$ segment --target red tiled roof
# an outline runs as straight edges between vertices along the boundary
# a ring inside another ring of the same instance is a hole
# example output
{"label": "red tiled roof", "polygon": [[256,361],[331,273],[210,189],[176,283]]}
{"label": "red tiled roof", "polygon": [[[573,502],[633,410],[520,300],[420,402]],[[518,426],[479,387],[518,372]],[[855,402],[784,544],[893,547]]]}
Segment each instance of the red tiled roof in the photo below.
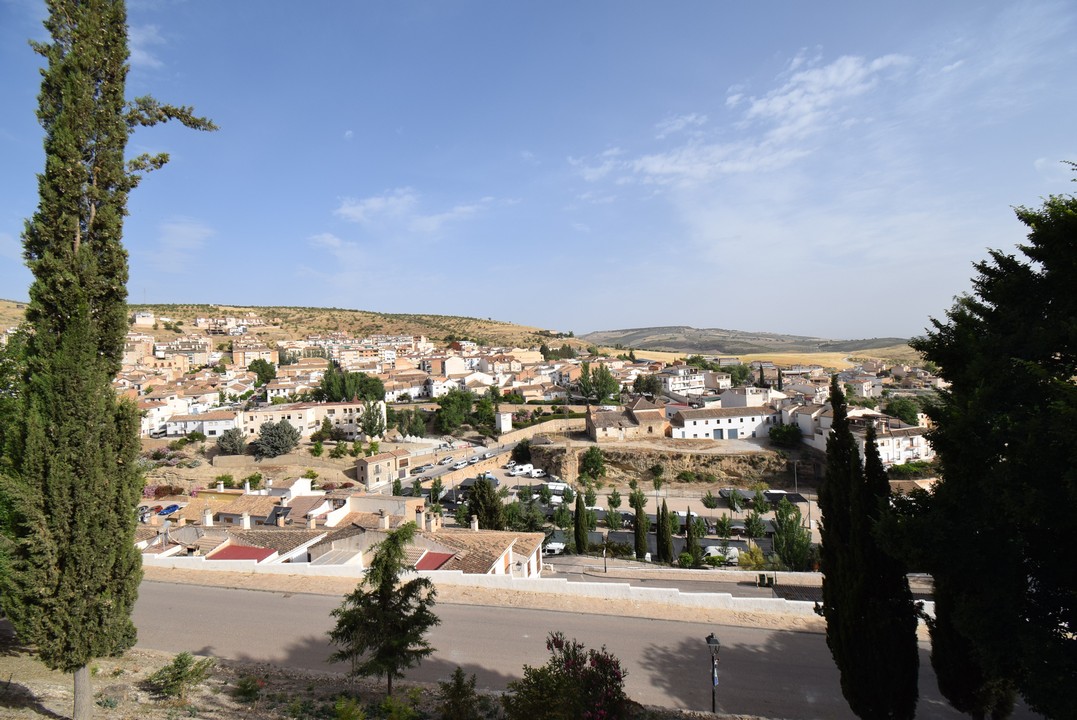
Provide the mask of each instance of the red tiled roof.
{"label": "red tiled roof", "polygon": [[437,570],[454,557],[454,553],[448,553],[426,552],[415,566],[415,570]]}
{"label": "red tiled roof", "polygon": [[276,550],[269,548],[251,547],[245,546],[231,545],[218,551],[207,557],[207,560],[254,560],[260,562],[273,555],[276,554]]}

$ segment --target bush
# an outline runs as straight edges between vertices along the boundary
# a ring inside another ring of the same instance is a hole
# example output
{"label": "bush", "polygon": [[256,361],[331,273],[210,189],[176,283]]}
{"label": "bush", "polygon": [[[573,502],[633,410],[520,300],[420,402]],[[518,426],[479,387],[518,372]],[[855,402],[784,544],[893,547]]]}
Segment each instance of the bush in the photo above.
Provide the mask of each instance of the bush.
{"label": "bush", "polygon": [[348,447],[342,443],[337,443],[330,452],[329,457],[333,459],[340,459],[345,457],[348,453]]}
{"label": "bush", "polygon": [[334,716],[335,720],[366,720],[366,711],[357,699],[343,696],[338,697],[334,706]]}
{"label": "bush", "polygon": [[443,720],[471,720],[477,716],[477,707],[480,699],[475,689],[476,685],[476,677],[473,673],[468,679],[461,667],[457,666],[449,682],[439,683],[439,701],[438,710]]}
{"label": "bush", "polygon": [[680,567],[685,568],[690,568],[694,566],[694,559],[691,553],[687,552],[682,552],[678,558],[678,563]]}
{"label": "bush", "polygon": [[249,485],[252,490],[256,490],[260,488],[262,483],[263,477],[261,473],[257,472],[243,478],[244,483],[249,483]]}
{"label": "bush", "polygon": [[194,431],[186,434],[186,439],[190,442],[204,442],[206,438],[205,434],[199,431]]}
{"label": "bush", "polygon": [[320,457],[323,455],[324,449],[323,443],[321,441],[317,441],[312,446],[309,451],[312,456],[316,457]]}
{"label": "bush", "polygon": [[172,441],[168,443],[168,449],[174,452],[177,452],[185,448],[189,441],[185,438],[179,438],[179,439]]}
{"label": "bush", "polygon": [[196,661],[191,653],[186,651],[177,655],[170,664],[161,668],[147,679],[148,685],[161,696],[175,698],[184,702],[190,689],[200,684],[208,678],[215,665],[216,661],[212,658],[205,658]]}
{"label": "bush", "polygon": [[718,507],[719,499],[709,489],[701,499],[701,501],[705,508],[710,509],[714,509]]}
{"label": "bush", "polygon": [[220,484],[225,488],[235,488],[234,477],[230,474],[223,474],[215,477],[215,481]]}
{"label": "bush", "polygon": [[547,640],[547,648],[552,656],[545,665],[539,668],[525,666],[523,679],[509,682],[507,691],[502,700],[508,720],[532,720],[540,718],[574,720],[578,718],[624,718],[627,714],[629,701],[624,692],[624,681],[626,674],[618,659],[605,651],[587,650],[575,640],[567,641],[562,633],[552,631]]}
{"label": "bush", "polygon": [[697,480],[697,474],[689,470],[682,470],[676,477],[678,481],[682,482],[689,483],[693,482]]}
{"label": "bush", "polygon": [[802,440],[802,432],[799,426],[794,424],[774,425],[769,432],[769,437],[771,444],[781,447],[796,447],[800,445]]}
{"label": "bush", "polygon": [[216,445],[219,452],[224,455],[243,455],[246,451],[246,440],[242,430],[238,428],[232,428],[224,431],[217,441]]}
{"label": "bush", "polygon": [[236,686],[232,691],[233,698],[241,702],[252,703],[258,699],[266,683],[263,679],[253,676],[248,675],[242,677],[237,681]]}

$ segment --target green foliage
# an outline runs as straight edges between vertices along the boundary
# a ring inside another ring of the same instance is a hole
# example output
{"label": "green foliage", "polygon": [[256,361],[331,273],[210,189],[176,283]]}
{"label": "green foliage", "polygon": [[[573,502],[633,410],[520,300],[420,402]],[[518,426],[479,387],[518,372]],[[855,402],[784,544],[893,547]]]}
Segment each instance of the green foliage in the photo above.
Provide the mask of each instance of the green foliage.
{"label": "green foliage", "polygon": [[253,703],[258,700],[266,684],[264,679],[251,675],[245,675],[237,680],[236,685],[233,689],[231,694],[237,701],[245,703]]}
{"label": "green foliage", "polygon": [[367,400],[364,404],[358,419],[359,429],[367,439],[380,436],[384,434],[386,427],[385,419],[382,411],[384,406],[378,401]]}
{"label": "green foliage", "polygon": [[730,374],[731,378],[731,382],[733,386],[737,387],[746,385],[749,381],[751,377],[751,369],[749,365],[745,364],[736,364],[722,369]]}
{"label": "green foliage", "polygon": [[645,507],[647,500],[641,490],[633,490],[630,496],[630,503],[634,510],[633,528],[634,536],[634,547],[636,558],[642,560],[648,552],[647,534],[649,527],[649,519],[646,514]]}
{"label": "green foliage", "polygon": [[301,437],[300,431],[294,427],[285,419],[278,422],[266,421],[260,428],[258,437],[252,444],[256,458],[272,458],[289,453],[297,447]]}
{"label": "green foliage", "polygon": [[713,494],[709,489],[700,500],[706,509],[717,509],[719,502],[719,498]]}
{"label": "green foliage", "polygon": [[665,499],[657,512],[656,545],[656,561],[670,563],[674,562],[672,537],[673,533],[672,520]]}
{"label": "green foliage", "polygon": [[529,439],[522,439],[513,448],[511,452],[511,459],[518,464],[526,464],[532,462],[531,449],[531,443]]}
{"label": "green foliage", "polygon": [[690,506],[687,513],[686,529],[686,550],[692,559],[692,566],[700,566],[702,559],[702,550],[699,540],[699,523],[692,517]]}
{"label": "green foliage", "polygon": [[1017,207],[1017,218],[1028,227],[1027,240],[1012,254],[992,249],[987,260],[976,263],[971,295],[959,297],[944,320],[933,320],[929,333],[911,343],[950,385],[925,410],[936,425],[930,437],[938,458],[941,482],[936,485],[923,525],[942,546],[926,554],[924,568],[935,578],[938,621],[948,623],[945,657],[932,657],[934,666],[974,661],[984,684],[978,689],[971,675],[943,689],[955,707],[981,704],[977,698],[994,686],[1015,684],[1032,710],[1051,718],[1073,715],[1072,677],[1077,677],[1077,590],[1072,555],[1059,550],[1070,547],[1077,530],[1074,425],[1077,420],[1077,352],[1077,299],[1072,289],[1077,252],[1077,197],[1065,195],[1048,197],[1039,208]]}
{"label": "green foliage", "polygon": [[580,379],[578,383],[578,388],[581,395],[589,400],[599,403],[620,391],[620,384],[613,376],[609,368],[605,365],[600,365],[592,371],[590,364],[585,362],[582,366]]}
{"label": "green foliage", "polygon": [[324,452],[324,447],[321,441],[316,441],[309,450],[310,454],[315,457],[321,457]]}
{"label": "green foliage", "polygon": [[438,432],[448,434],[456,430],[467,421],[471,415],[475,397],[470,391],[454,389],[437,399],[437,403],[439,407],[435,414],[435,427]]}
{"label": "green foliage", "polygon": [[769,431],[769,439],[772,445],[780,447],[798,447],[802,442],[802,431],[798,424],[779,424],[771,427]]}
{"label": "green foliage", "polygon": [[420,716],[417,708],[420,692],[418,688],[409,688],[404,698],[394,697],[391,693],[380,704],[380,716],[386,720],[417,720]]}
{"label": "green foliage", "polygon": [[235,486],[234,476],[230,474],[222,474],[215,477],[215,482],[219,484],[225,488],[234,488]]}
{"label": "green foliage", "polygon": [[238,428],[231,428],[224,431],[221,436],[217,439],[216,445],[219,452],[224,455],[243,455],[246,451],[246,439],[242,430]]}
{"label": "green foliage", "polygon": [[566,640],[562,633],[552,631],[547,640],[547,648],[552,655],[546,664],[538,668],[524,666],[524,678],[509,682],[506,694],[502,698],[507,720],[577,720],[585,718],[627,718],[629,701],[624,691],[624,680],[627,674],[616,657],[608,653],[604,647],[599,651],[588,649],[575,640]]}
{"label": "green foliage", "polygon": [[162,667],[147,679],[147,684],[160,696],[174,698],[180,701],[185,701],[189,691],[208,679],[217,662],[212,658],[204,658],[197,661],[190,652],[181,652],[169,664]]}
{"label": "green foliage", "polygon": [[637,376],[633,382],[633,392],[642,395],[647,395],[653,397],[662,393],[662,384],[660,379],[657,375],[651,374],[644,374]]}
{"label": "green foliage", "polygon": [[384,385],[381,380],[361,372],[341,371],[332,363],[323,376],[319,387],[315,389],[313,396],[315,400],[329,402],[343,402],[358,399],[370,401],[383,401],[385,396]]}
{"label": "green foliage", "polygon": [[260,488],[262,484],[263,478],[262,474],[259,472],[255,472],[243,478],[243,482],[249,485],[252,490],[256,490]]}
{"label": "green foliage", "polygon": [[367,720],[366,711],[358,699],[343,696],[339,696],[334,705],[334,720]]}
{"label": "green foliage", "polygon": [[918,415],[920,411],[920,404],[915,400],[908,397],[897,397],[889,400],[884,409],[884,413],[891,416],[899,419],[906,424],[914,426],[918,425]]}
{"label": "green foliage", "polygon": [[[210,130],[213,124],[194,117],[188,109],[161,104],[149,97],[125,101],[128,52],[125,4],[103,0],[55,0],[47,5],[47,41],[30,43],[45,60],[37,116],[45,132],[43,171],[37,176],[39,204],[23,233],[23,256],[33,276],[26,313],[25,343],[20,340],[15,372],[4,371],[15,394],[2,401],[0,463],[0,533],[16,542],[5,550],[0,575],[0,605],[22,641],[35,647],[38,658],[49,668],[71,673],[85,668],[94,657],[118,654],[135,643],[135,629],[129,617],[141,578],[139,555],[133,544],[135,522],[132,514],[143,485],[137,460],[139,419],[136,405],[116,397],[110,384],[121,365],[127,322],[127,254],[121,242],[128,195],[145,172],[165,165],[168,155],[142,156],[123,162],[128,140],[136,128],[173,120]],[[93,709],[87,685],[76,688],[75,708]]]}
{"label": "green foliage", "polygon": [[334,426],[328,417],[324,417],[322,422],[318,430],[311,434],[310,438],[312,442],[323,442],[328,441],[339,442],[344,440],[346,436],[345,432],[341,428]]}
{"label": "green foliage", "polygon": [[564,502],[555,508],[551,520],[555,526],[563,530],[573,523],[573,515]]}
{"label": "green foliage", "polygon": [[800,509],[791,503],[787,498],[783,497],[775,510],[775,533],[773,539],[774,552],[785,566],[792,571],[806,571],[811,570],[814,558],[812,551],[811,534],[809,529],[804,527]]}
{"label": "green foliage", "polygon": [[732,535],[732,521],[730,517],[723,513],[721,517],[715,522],[715,526],[716,533],[719,537],[727,539]]}
{"label": "green foliage", "polygon": [[402,583],[399,578],[407,567],[405,551],[417,531],[414,523],[408,523],[388,533],[386,539],[377,545],[369,569],[362,581],[331,614],[336,620],[336,626],[329,633],[331,643],[339,648],[330,657],[331,662],[346,662],[350,664],[349,677],[385,675],[388,694],[392,695],[392,680],[403,676],[403,671],[416,665],[434,651],[424,636],[441,621],[432,611],[437,591],[428,578],[418,577]]}
{"label": "green foliage", "polygon": [[827,642],[840,673],[842,691],[853,712],[860,717],[913,718],[916,709],[918,660],[916,641],[916,615],[903,566],[882,550],[875,538],[875,526],[883,512],[889,488],[876,445],[874,430],[869,429],[866,439],[866,465],[862,467],[856,442],[850,430],[844,396],[835,375],[830,388],[833,411],[832,431],[827,443],[827,471],[819,496],[819,506],[823,514],[821,563],[824,576],[822,610],[827,622]]}
{"label": "green foliage", "polygon": [[895,479],[907,479],[933,477],[938,474],[938,468],[937,463],[929,461],[912,461],[901,464],[897,464],[890,466],[887,470],[888,477]]}
{"label": "green foliage", "polygon": [[749,512],[744,521],[744,535],[750,540],[763,537],[766,531],[766,526],[764,521],[759,513],[753,509]]}
{"label": "green foliage", "polygon": [[468,494],[468,510],[469,516],[477,516],[480,529],[491,530],[501,530],[505,529],[504,504],[495,491],[492,483],[483,476],[473,484]]}
{"label": "green foliage", "polygon": [[317,479],[319,475],[315,470],[309,468],[304,471],[301,477],[308,479],[313,480]]}
{"label": "green foliage", "polygon": [[249,364],[247,368],[249,372],[255,373],[256,377],[256,386],[261,387],[276,378],[276,369],[274,365],[266,360],[262,359],[256,359]]}
{"label": "green foliage", "polygon": [[479,714],[480,697],[476,691],[476,677],[473,673],[469,678],[458,665],[448,682],[439,682],[439,696],[438,711],[442,720],[474,720]]}
{"label": "green foliage", "polygon": [[348,447],[344,442],[339,442],[334,445],[329,454],[329,457],[333,459],[340,459],[348,455]]}
{"label": "green foliage", "polygon": [[574,545],[578,554],[586,554],[589,548],[586,520],[586,510],[582,494],[577,494],[573,519],[574,525]]}
{"label": "green foliage", "polygon": [[597,479],[606,475],[605,458],[601,449],[597,445],[593,445],[584,452],[579,461],[579,475]]}
{"label": "green foliage", "polygon": [[750,545],[748,549],[739,553],[738,560],[739,567],[748,570],[762,570],[771,568],[761,549],[756,545]]}

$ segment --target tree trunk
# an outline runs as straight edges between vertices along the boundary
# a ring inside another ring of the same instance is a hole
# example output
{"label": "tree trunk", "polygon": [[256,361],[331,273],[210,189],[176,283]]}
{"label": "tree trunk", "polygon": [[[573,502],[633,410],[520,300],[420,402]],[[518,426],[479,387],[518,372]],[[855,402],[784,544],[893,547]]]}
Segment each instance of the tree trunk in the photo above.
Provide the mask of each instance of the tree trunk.
{"label": "tree trunk", "polygon": [[392,674],[387,672],[386,677],[387,675],[387,694],[390,698],[393,693],[393,679]]}
{"label": "tree trunk", "polygon": [[93,716],[93,697],[89,667],[85,665],[73,672],[74,683],[73,720],[90,720]]}

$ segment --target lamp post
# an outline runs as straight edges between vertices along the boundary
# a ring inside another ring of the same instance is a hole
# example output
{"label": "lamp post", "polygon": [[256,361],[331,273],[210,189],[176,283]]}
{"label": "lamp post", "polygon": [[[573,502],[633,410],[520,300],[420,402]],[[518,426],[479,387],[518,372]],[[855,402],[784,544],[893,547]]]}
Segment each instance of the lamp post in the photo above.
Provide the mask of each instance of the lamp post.
{"label": "lamp post", "polygon": [[718,680],[717,669],[719,658],[720,642],[712,631],[705,639],[711,653],[711,673],[712,695],[712,714],[716,714],[717,710],[716,703]]}

